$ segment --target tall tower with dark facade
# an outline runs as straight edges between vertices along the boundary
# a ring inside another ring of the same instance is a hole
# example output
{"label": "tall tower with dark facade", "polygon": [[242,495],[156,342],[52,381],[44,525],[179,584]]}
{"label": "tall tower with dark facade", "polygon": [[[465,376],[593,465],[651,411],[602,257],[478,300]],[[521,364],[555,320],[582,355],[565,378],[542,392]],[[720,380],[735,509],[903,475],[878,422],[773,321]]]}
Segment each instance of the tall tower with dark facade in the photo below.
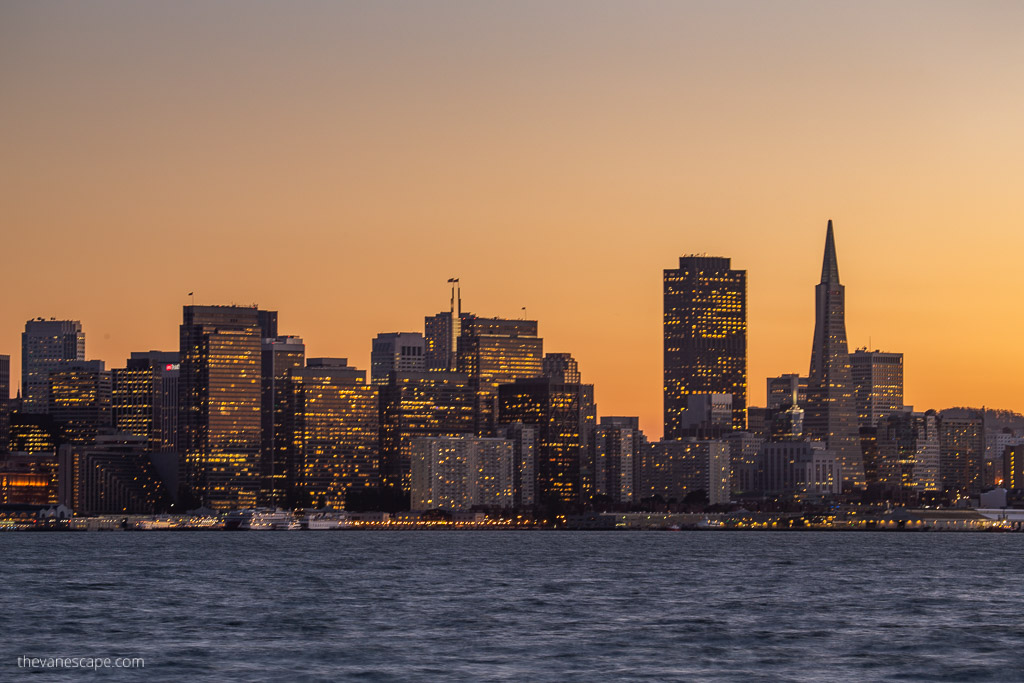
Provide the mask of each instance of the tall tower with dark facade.
{"label": "tall tower with dark facade", "polygon": [[179,378],[180,430],[179,446],[183,451],[182,485],[196,502],[215,509],[247,508],[256,505],[261,486],[261,419],[262,393],[261,378],[262,342],[265,332],[276,332],[269,323],[277,315],[251,307],[220,306],[186,306],[183,310],[183,323],[180,327],[180,374]]}
{"label": "tall tower with dark facade", "polygon": [[730,394],[732,398],[732,428],[741,429],[746,427],[747,365],[747,271],[731,269],[731,259],[705,256],[686,256],[680,258],[679,268],[664,270],[664,434],[666,439],[678,439],[686,436],[685,429],[688,397],[694,394]]}
{"label": "tall tower with dark facade", "polygon": [[85,337],[80,321],[37,318],[26,322],[25,330],[22,336],[22,412],[30,414],[48,413],[49,405],[50,374],[60,369],[71,361],[85,361]]}
{"label": "tall tower with dark facade", "polygon": [[837,457],[841,466],[844,488],[863,488],[865,484],[865,472],[859,436],[855,389],[852,379],[845,324],[845,288],[840,282],[832,220],[828,222],[821,279],[816,288],[816,317],[807,393],[807,402],[804,421],[804,431],[810,437],[820,439]]}

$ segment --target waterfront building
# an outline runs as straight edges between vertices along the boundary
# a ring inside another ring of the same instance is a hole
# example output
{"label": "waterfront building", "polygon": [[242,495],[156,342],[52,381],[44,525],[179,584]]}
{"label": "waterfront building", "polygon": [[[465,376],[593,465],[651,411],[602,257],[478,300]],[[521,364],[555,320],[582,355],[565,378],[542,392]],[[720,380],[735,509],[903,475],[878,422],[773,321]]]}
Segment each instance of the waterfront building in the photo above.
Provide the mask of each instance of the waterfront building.
{"label": "waterfront building", "polygon": [[366,382],[366,373],[348,365],[346,359],[311,358],[307,367],[289,370],[284,446],[287,457],[279,460],[280,469],[275,469],[272,489],[279,493],[279,504],[285,504],[343,509],[351,491],[376,487],[379,483],[379,387]]}
{"label": "waterfront building", "polygon": [[411,440],[418,437],[459,436],[475,433],[475,395],[466,374],[440,371],[424,372],[393,372],[389,376],[388,383],[380,386],[380,465],[382,484],[409,493],[411,485]]}
{"label": "waterfront building", "polygon": [[732,398],[732,428],[746,428],[747,410],[747,271],[731,269],[730,259],[704,256],[685,256],[680,258],[679,269],[665,269],[663,282],[664,304],[663,334],[664,340],[664,435],[667,440],[686,436],[685,416],[690,394],[730,394]]}
{"label": "waterfront building", "polygon": [[95,442],[88,444],[69,444],[60,446],[60,457],[71,461],[73,469],[73,496],[70,507],[78,514],[153,514],[167,509],[171,497],[155,463],[146,437],[126,434],[104,434],[97,436]]}
{"label": "waterfront building", "polygon": [[634,500],[638,500],[638,495],[641,484],[643,460],[642,456],[648,444],[648,438],[640,428],[638,416],[601,416],[600,425],[604,427],[616,427],[629,429],[632,435],[633,469],[632,478],[633,482]]}
{"label": "waterfront building", "polygon": [[422,334],[414,332],[379,333],[373,340],[371,354],[371,383],[378,385],[387,384],[391,372],[423,372],[426,368],[426,343]]}
{"label": "waterfront building", "polygon": [[49,373],[50,388],[48,392],[49,402],[48,412],[57,428],[58,439],[63,443],[86,444],[94,442],[98,434],[112,427],[112,384],[111,373],[106,370],[104,361],[72,361]]}
{"label": "waterfront building", "polygon": [[965,414],[960,411],[941,411],[938,422],[940,449],[940,473],[942,489],[950,496],[973,496],[980,493],[982,486],[983,461],[986,443],[985,439],[984,416],[981,411]]}
{"label": "waterfront building", "polygon": [[872,427],[876,425],[879,418],[902,410],[904,397],[903,380],[903,354],[868,350],[862,347],[850,355],[851,376],[855,389],[855,398],[859,427]]}
{"label": "waterfront building", "polygon": [[687,438],[678,440],[664,440],[649,444],[643,455],[641,489],[637,496],[639,500],[659,495],[664,501],[681,503],[692,494],[705,496],[709,504],[724,504],[730,501],[730,458],[728,445],[722,440],[701,440]]}
{"label": "waterfront building", "polygon": [[146,438],[148,452],[178,452],[178,384],[180,369],[179,352],[150,351],[132,353],[125,367],[112,370],[112,420],[115,431]]}
{"label": "waterfront building", "polygon": [[499,387],[499,424],[519,422],[537,427],[537,502],[544,505],[579,504],[586,502],[592,494],[593,484],[592,474],[584,462],[589,433],[596,420],[596,405],[593,399],[593,385],[561,382],[549,377],[517,379],[513,384],[504,384]]}
{"label": "waterfront building", "polygon": [[80,321],[37,318],[26,322],[22,338],[22,412],[29,414],[46,413],[50,406],[50,374],[64,366],[68,361],[85,361],[85,335]]}
{"label": "waterfront building", "polygon": [[421,437],[411,440],[411,510],[441,509],[451,511],[469,510],[475,506],[498,508],[511,508],[513,504],[515,458],[513,442],[497,438],[485,438],[468,436]]}
{"label": "waterfront building", "polygon": [[839,458],[820,442],[801,439],[785,441],[773,441],[764,443],[759,451],[757,468],[761,480],[759,489],[766,493],[774,494],[791,495],[801,498],[839,494],[842,490],[842,470]]}
{"label": "waterfront building", "polygon": [[13,410],[10,415],[10,435],[9,448],[10,452],[21,452],[30,454],[56,451],[59,442],[56,427],[51,416],[45,413],[37,413],[27,414],[19,410]]}
{"label": "waterfront building", "polygon": [[1003,467],[1003,481],[1002,486],[1007,490],[1019,492],[1024,492],[1024,445],[1008,446],[1004,454]]}
{"label": "waterfront building", "polygon": [[192,503],[220,510],[255,507],[261,490],[262,408],[262,339],[276,335],[276,312],[259,310],[255,307],[221,306],[185,306],[180,330],[179,421],[180,427],[179,446],[183,453],[181,484]]}
{"label": "waterfront building", "polygon": [[33,453],[15,452],[0,455],[0,505],[18,505],[49,506],[63,504],[70,507],[71,496],[68,488],[72,482],[72,478],[68,461],[62,462],[54,451]]}
{"label": "waterfront building", "polygon": [[840,282],[833,227],[831,219],[828,223],[821,279],[816,288],[816,314],[803,429],[810,437],[823,441],[841,465],[843,474],[842,479],[845,488],[863,488],[866,483],[858,426],[855,391],[851,375],[845,321],[845,288]]}

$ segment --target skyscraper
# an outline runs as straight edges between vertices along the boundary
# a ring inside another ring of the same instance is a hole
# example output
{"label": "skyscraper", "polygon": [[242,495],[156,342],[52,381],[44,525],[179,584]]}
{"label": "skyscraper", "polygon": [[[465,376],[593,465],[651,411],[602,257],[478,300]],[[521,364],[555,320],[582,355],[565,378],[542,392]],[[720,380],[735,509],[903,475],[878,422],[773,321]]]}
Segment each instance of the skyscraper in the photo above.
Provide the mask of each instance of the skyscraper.
{"label": "skyscraper", "polygon": [[255,506],[260,489],[261,415],[261,344],[265,325],[260,323],[276,317],[252,307],[220,306],[184,306],[180,335],[179,419],[181,429],[179,443],[184,455],[181,483],[194,501],[216,509],[244,508]]}
{"label": "skyscraper", "polygon": [[147,438],[148,452],[176,452],[178,440],[178,381],[180,365],[178,352],[149,351],[145,352],[133,352],[125,367],[112,370],[113,390],[113,426],[117,431]]}
{"label": "skyscraper", "polygon": [[290,495],[290,483],[284,475],[288,470],[287,460],[291,443],[284,431],[288,416],[289,400],[289,381],[292,371],[303,368],[305,361],[305,348],[302,338],[295,336],[278,336],[262,339],[261,370],[262,399],[261,412],[262,450],[261,458],[262,502],[274,506],[284,506]]}
{"label": "skyscraper", "polygon": [[0,454],[8,451],[10,424],[10,355],[0,355]]}
{"label": "skyscraper", "polygon": [[310,358],[307,367],[289,371],[285,437],[281,445],[289,457],[276,459],[272,490],[285,494],[273,502],[343,508],[351,490],[375,487],[379,482],[379,425],[378,386],[366,383],[366,373],[348,365],[344,358]]}
{"label": "skyscraper", "polygon": [[538,336],[538,322],[533,320],[520,320],[466,316],[461,323],[461,334],[458,340],[457,364],[459,371],[467,374],[472,388],[476,395],[476,431],[478,435],[489,436],[494,434],[498,386],[521,379],[541,376],[543,372],[543,339]]}
{"label": "skyscraper", "polygon": [[747,369],[747,348],[746,271],[732,269],[730,259],[704,256],[686,256],[680,258],[679,268],[664,270],[664,434],[666,439],[678,439],[686,435],[683,417],[690,394],[720,393],[732,395],[732,428],[743,429],[746,425]]}
{"label": "skyscraper", "polygon": [[38,318],[26,322],[25,330],[22,336],[22,413],[46,413],[49,407],[49,375],[71,361],[83,361],[85,357],[85,337],[80,321],[60,320]]}
{"label": "skyscraper", "polygon": [[397,333],[379,333],[372,342],[371,359],[371,383],[378,385],[382,385],[388,382],[390,372],[394,371],[405,372],[423,372],[426,368],[426,344],[422,334],[411,332],[401,332]]}
{"label": "skyscraper", "polygon": [[903,407],[903,354],[859,349],[850,355],[851,375],[855,389],[856,405],[860,427],[872,427],[876,425],[880,417],[901,411]]}
{"label": "skyscraper", "polygon": [[816,287],[816,315],[804,420],[804,432],[810,437],[820,439],[837,458],[841,466],[844,488],[863,488],[866,482],[858,426],[854,389],[851,375],[845,323],[845,288],[840,282],[832,220],[827,227],[821,281]]}
{"label": "skyscraper", "polygon": [[65,364],[49,374],[50,387],[48,412],[56,424],[61,443],[92,444],[101,432],[108,431],[111,426],[112,390],[111,372],[106,370],[104,361],[73,361]]}
{"label": "skyscraper", "polygon": [[426,370],[456,371],[457,367],[457,341],[461,333],[461,325],[464,315],[461,308],[461,295],[458,278],[452,278],[448,281],[451,286],[451,299],[449,311],[425,317]]}

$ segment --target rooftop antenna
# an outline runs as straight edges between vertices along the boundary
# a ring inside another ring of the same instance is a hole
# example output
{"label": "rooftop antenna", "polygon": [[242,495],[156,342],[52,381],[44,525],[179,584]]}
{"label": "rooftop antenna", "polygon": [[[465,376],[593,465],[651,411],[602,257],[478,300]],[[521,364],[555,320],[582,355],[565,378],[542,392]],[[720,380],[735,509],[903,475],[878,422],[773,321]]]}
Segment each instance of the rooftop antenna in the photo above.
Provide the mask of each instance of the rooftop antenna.
{"label": "rooftop antenna", "polygon": [[459,277],[453,277],[448,279],[448,283],[452,285],[452,289],[450,307],[450,330],[451,334],[449,342],[447,365],[450,371],[455,370],[456,366],[457,340],[461,334],[461,291]]}

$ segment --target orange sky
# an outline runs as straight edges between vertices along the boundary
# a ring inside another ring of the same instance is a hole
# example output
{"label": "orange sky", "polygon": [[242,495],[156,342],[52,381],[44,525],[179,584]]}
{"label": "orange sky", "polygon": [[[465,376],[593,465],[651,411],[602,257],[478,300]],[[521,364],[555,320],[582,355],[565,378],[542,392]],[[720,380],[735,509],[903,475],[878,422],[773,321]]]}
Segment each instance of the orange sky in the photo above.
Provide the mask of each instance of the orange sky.
{"label": "orange sky", "polygon": [[537,317],[547,351],[571,351],[595,390],[600,414],[639,414],[651,437],[661,433],[661,272],[691,251],[726,256],[749,273],[749,369],[751,404],[763,404],[766,375],[807,371],[826,220],[835,221],[850,343],[906,353],[906,402],[922,408],[969,404],[1024,410],[1018,275],[1024,238],[1024,39],[1024,3],[656,2],[206,3],[6,2],[0,7],[0,90],[3,94],[0,177],[5,293],[0,311],[0,353],[11,353],[16,384],[23,322],[34,316],[82,319],[89,356],[118,367],[132,350],[175,349],[184,295],[195,289],[197,303],[254,303],[280,311],[281,333],[303,335],[310,355],[344,355],[365,369],[374,333],[422,329],[422,317],[447,307],[447,277],[462,277],[465,308],[478,314]]}

